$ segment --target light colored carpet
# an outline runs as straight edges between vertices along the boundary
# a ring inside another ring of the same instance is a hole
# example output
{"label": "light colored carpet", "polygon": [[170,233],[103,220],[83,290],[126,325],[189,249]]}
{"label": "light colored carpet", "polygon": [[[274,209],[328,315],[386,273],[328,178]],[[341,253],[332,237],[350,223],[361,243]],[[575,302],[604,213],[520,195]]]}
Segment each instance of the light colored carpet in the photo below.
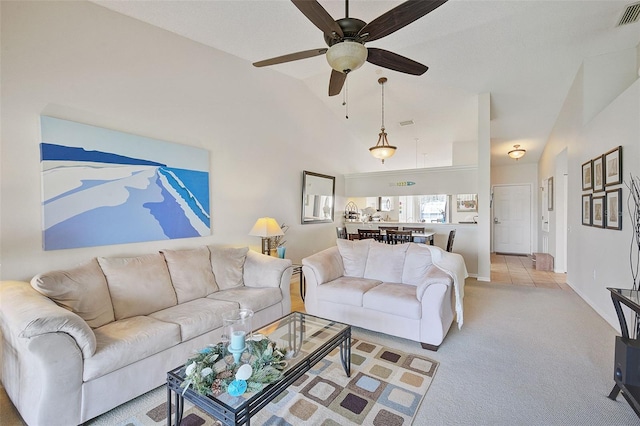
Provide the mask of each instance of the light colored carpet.
{"label": "light colored carpet", "polygon": [[[395,349],[352,338],[351,376],[347,377],[340,361],[340,349],[334,350],[253,417],[250,423],[260,425],[312,425],[335,426],[343,424],[366,424],[384,426],[398,426],[411,424],[430,385],[436,374],[438,363],[422,355],[411,355]],[[86,424],[90,426],[126,425],[151,426],[166,423],[166,389],[160,388],[142,398],[119,407]],[[207,415],[187,402],[182,425],[220,425]]]}
{"label": "light colored carpet", "polygon": [[[353,333],[355,337],[410,353],[421,354],[440,362],[437,374],[416,415],[414,425],[640,425],[640,421],[621,395],[616,402],[606,398],[613,385],[614,346],[616,331],[573,292],[540,288],[475,282],[468,278],[465,290],[465,323],[461,331],[454,325],[437,352],[423,351],[418,343],[356,328]],[[0,422],[3,426],[17,424],[3,410]]]}

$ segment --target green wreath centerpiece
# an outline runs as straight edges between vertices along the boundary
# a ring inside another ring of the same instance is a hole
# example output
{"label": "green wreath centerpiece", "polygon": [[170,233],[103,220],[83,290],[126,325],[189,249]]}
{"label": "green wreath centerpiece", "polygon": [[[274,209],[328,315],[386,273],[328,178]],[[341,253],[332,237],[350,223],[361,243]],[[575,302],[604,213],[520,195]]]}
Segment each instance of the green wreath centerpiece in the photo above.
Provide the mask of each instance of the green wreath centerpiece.
{"label": "green wreath centerpiece", "polygon": [[223,343],[208,346],[202,349],[185,363],[185,379],[181,385],[184,389],[183,394],[190,387],[199,394],[205,396],[215,396],[228,391],[230,385],[236,384],[238,380],[246,380],[246,392],[258,392],[266,385],[280,380],[283,376],[282,370],[287,366],[288,353],[286,349],[277,348],[275,342],[263,337],[262,339],[246,342],[250,355],[249,362],[245,364],[241,363],[228,364],[224,359],[226,350]]}

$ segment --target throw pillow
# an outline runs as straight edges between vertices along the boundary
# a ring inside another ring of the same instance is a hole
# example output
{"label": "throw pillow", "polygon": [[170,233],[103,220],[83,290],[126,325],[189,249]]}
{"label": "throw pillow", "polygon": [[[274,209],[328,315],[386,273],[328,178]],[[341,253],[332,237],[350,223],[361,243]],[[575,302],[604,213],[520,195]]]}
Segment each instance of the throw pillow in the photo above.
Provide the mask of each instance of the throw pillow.
{"label": "throw pillow", "polygon": [[114,312],[105,277],[95,258],[88,262],[67,270],[49,272],[37,275],[31,280],[31,286],[40,293],[52,300],[60,306],[80,316],[93,329],[114,321]]}
{"label": "throw pillow", "polygon": [[146,315],[177,304],[176,294],[172,285],[168,269],[163,256],[158,253],[143,256],[126,258],[98,258],[99,263],[106,277],[113,305],[116,320],[127,318],[139,315]]}
{"label": "throw pillow", "polygon": [[344,275],[347,276],[362,278],[364,275],[370,244],[374,241],[370,239],[362,240],[351,240],[337,239],[337,246],[343,260],[344,270]]}
{"label": "throw pillow", "polygon": [[431,250],[427,246],[419,244],[409,244],[406,254],[402,279],[403,283],[417,286],[425,282],[427,273],[432,264]]}
{"label": "throw pillow", "polygon": [[214,276],[220,290],[224,290],[244,286],[243,275],[244,265],[246,257],[248,251],[248,247],[240,248],[236,248],[209,246],[211,254],[211,263]]}
{"label": "throw pillow", "polygon": [[161,251],[166,261],[177,298],[179,304],[199,298],[202,298],[219,290],[213,274],[209,250],[205,245],[194,249],[178,250],[163,250]]}
{"label": "throw pillow", "polygon": [[409,244],[401,244],[393,245],[377,242],[372,242],[369,249],[364,276],[364,278],[380,280],[384,282],[395,283],[401,283],[403,270],[405,261],[405,256]]}

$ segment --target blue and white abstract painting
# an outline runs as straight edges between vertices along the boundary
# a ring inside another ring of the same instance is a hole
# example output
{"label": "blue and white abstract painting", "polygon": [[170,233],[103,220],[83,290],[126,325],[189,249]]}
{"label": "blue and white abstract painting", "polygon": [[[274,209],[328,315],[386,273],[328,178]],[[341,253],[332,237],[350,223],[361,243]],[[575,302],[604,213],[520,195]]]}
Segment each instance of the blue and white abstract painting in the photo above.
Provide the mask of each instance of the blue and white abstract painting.
{"label": "blue and white abstract painting", "polygon": [[209,152],[201,149],[45,116],[41,116],[41,164],[42,168],[44,249],[51,250],[203,236],[210,235],[209,186]]}

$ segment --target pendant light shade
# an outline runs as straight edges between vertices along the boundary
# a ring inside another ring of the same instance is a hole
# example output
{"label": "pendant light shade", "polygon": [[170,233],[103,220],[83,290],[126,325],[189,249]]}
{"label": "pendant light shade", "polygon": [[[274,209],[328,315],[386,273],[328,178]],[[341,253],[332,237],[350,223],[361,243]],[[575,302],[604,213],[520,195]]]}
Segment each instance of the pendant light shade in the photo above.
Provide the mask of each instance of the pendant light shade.
{"label": "pendant light shade", "polygon": [[359,68],[363,65],[367,58],[368,52],[366,48],[363,44],[356,42],[346,40],[335,44],[329,48],[326,54],[327,63],[335,70],[346,74]]}
{"label": "pendant light shade", "polygon": [[371,154],[376,158],[381,160],[383,165],[385,159],[392,157],[394,155],[397,148],[389,144],[385,130],[384,123],[384,83],[386,83],[387,79],[386,77],[381,77],[378,81],[381,86],[382,96],[382,120],[381,129],[378,140],[376,145],[370,148],[369,149]]}

